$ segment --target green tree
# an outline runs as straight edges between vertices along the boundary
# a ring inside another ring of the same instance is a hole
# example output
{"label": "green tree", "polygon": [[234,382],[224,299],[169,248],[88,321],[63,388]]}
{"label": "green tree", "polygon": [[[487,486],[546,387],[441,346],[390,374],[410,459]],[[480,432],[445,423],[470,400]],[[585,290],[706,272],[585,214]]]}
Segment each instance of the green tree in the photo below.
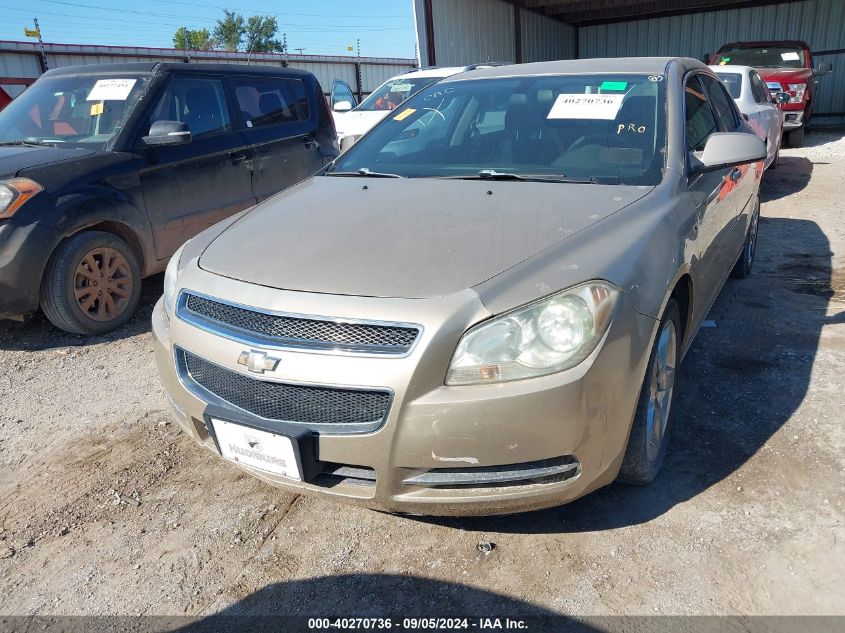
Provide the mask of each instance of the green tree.
{"label": "green tree", "polygon": [[212,40],[210,32],[206,29],[194,30],[189,30],[185,27],[180,27],[173,36],[173,44],[176,49],[201,50],[210,50],[214,48],[214,41]]}
{"label": "green tree", "polygon": [[245,50],[248,52],[285,52],[285,45],[275,38],[278,28],[276,18],[272,16],[266,16],[254,15],[247,20],[245,32]]}
{"label": "green tree", "polygon": [[217,21],[213,36],[214,40],[220,48],[229,51],[239,51],[246,32],[246,24],[243,17],[232,10],[224,10],[224,18]]}

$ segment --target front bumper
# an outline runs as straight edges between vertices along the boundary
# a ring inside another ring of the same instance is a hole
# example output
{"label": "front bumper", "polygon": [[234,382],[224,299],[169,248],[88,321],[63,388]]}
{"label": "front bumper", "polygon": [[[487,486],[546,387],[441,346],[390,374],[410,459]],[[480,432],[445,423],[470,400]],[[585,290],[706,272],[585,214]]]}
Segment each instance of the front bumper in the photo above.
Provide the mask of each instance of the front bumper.
{"label": "front bumper", "polygon": [[49,256],[58,240],[56,230],[39,223],[25,223],[10,219],[0,220],[0,318],[14,317],[34,312],[39,307],[39,294],[41,279]]}
{"label": "front bumper", "polygon": [[804,110],[794,111],[784,110],[784,122],[783,126],[784,130],[796,129],[801,127],[804,123]]}
{"label": "front bumper", "polygon": [[[391,512],[458,515],[501,514],[542,508],[566,503],[614,480],[621,463],[656,322],[636,312],[622,296],[606,340],[589,359],[576,368],[550,376],[491,385],[446,387],[442,380],[458,339],[469,326],[490,315],[472,290],[436,300],[410,300],[314,295],[263,288],[211,275],[194,267],[181,275],[179,283],[205,295],[237,298],[238,303],[294,313],[380,319],[390,313],[395,321],[422,323],[425,330],[407,357],[381,358],[319,354],[292,350],[271,352],[282,359],[277,368],[258,378],[236,362],[246,346],[166,315],[161,300],[153,312],[153,328],[157,361],[170,403],[181,426],[199,443],[216,453],[216,447],[203,418],[209,402],[188,387],[174,360],[177,347],[252,379],[324,385],[389,389],[394,396],[386,419],[377,430],[356,434],[318,433],[315,450],[326,471],[308,484],[238,465],[259,478],[289,490],[319,494]],[[575,464],[561,474],[561,464]]]}

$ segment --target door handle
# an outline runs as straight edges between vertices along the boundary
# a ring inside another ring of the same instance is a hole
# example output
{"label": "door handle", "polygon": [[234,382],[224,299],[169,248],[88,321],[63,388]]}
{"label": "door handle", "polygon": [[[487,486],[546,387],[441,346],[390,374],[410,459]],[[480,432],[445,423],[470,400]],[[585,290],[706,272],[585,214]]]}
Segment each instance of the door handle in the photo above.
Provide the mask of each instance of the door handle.
{"label": "door handle", "polygon": [[733,168],[729,175],[730,179],[734,182],[738,182],[741,178],[742,176],[742,172],[739,168],[735,167],[736,168]]}
{"label": "door handle", "polygon": [[247,159],[247,155],[244,153],[236,152],[232,152],[228,154],[230,162],[234,165],[237,165],[242,163]]}
{"label": "door handle", "polygon": [[309,136],[303,137],[303,143],[307,149],[314,149],[318,147],[318,143],[317,140]]}

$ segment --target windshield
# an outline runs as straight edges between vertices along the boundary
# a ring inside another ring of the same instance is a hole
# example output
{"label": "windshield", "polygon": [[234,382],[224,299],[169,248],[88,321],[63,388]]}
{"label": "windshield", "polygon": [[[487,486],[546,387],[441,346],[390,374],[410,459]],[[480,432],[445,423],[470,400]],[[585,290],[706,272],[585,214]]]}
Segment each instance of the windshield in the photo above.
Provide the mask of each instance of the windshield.
{"label": "windshield", "polygon": [[135,103],[144,90],[149,76],[122,73],[120,76],[86,75],[49,77],[40,79],[27,89],[0,112],[0,142],[20,141],[97,149],[102,149],[122,128]]}
{"label": "windshield", "polygon": [[389,80],[380,86],[372,93],[355,109],[359,111],[369,111],[392,110],[409,98],[413,94],[439,80],[444,77],[428,77],[406,78],[399,77]]}
{"label": "windshield", "polygon": [[655,185],[663,176],[665,132],[665,104],[663,75],[558,75],[451,81],[424,88],[338,159],[329,172],[393,175],[409,177],[458,177],[501,176],[542,176],[592,180],[608,183]]}
{"label": "windshield", "polygon": [[713,63],[717,65],[743,65],[757,67],[768,67],[801,68],[805,67],[805,56],[803,48],[791,46],[753,47],[740,47],[729,49],[721,49]]}
{"label": "windshield", "polygon": [[733,99],[737,99],[741,97],[742,85],[742,75],[737,73],[733,73],[717,72],[717,75],[727,89]]}

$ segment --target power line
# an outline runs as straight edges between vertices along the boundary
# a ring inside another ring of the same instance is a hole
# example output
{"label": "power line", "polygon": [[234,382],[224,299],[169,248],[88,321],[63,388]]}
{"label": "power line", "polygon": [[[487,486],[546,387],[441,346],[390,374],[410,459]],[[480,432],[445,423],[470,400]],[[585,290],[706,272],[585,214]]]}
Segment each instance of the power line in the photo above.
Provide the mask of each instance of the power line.
{"label": "power line", "polygon": [[[178,14],[133,10],[71,2],[67,0],[40,0],[43,2],[99,11],[108,11],[126,14],[172,18],[179,20],[191,19],[214,23],[218,22],[218,18],[210,18]],[[379,31],[396,30],[410,30],[410,26],[401,27],[377,25],[341,25],[336,27],[328,26],[319,26],[296,24],[285,22],[283,26],[297,29],[318,32],[329,32],[341,30],[357,30],[362,29]]]}

